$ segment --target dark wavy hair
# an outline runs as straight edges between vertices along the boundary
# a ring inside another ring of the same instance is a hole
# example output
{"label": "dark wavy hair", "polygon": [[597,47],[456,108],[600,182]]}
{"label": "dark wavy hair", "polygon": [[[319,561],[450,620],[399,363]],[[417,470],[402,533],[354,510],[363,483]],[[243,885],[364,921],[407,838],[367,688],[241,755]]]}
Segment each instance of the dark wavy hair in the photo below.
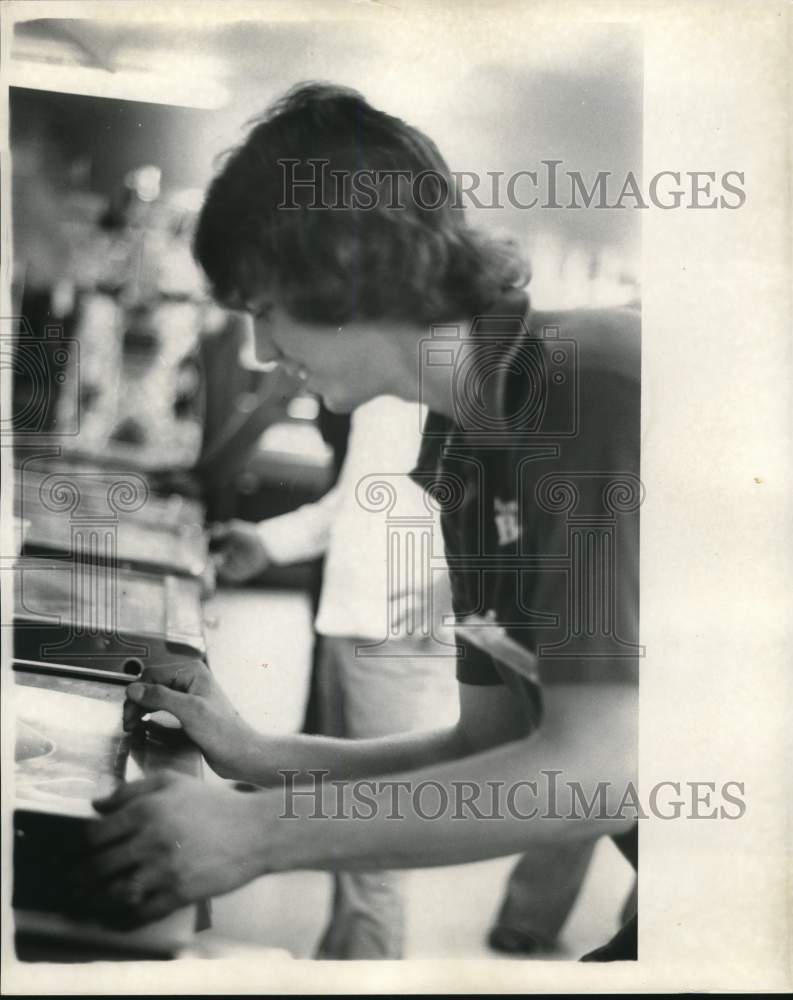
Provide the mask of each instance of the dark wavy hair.
{"label": "dark wavy hair", "polygon": [[[511,242],[486,237],[469,228],[457,201],[453,176],[434,143],[417,129],[370,106],[359,93],[345,88],[316,83],[301,85],[287,93],[254,124],[243,144],[230,152],[208,190],[194,235],[193,252],[208,278],[217,300],[239,308],[263,291],[274,291],[292,316],[308,322],[343,323],[353,319],[392,318],[424,323],[455,319],[486,309],[504,290],[526,283],[528,270]],[[375,172],[376,181],[370,181],[369,206],[339,183],[358,171]],[[287,188],[287,178],[316,180],[316,186]],[[394,170],[409,174],[394,186]]]}

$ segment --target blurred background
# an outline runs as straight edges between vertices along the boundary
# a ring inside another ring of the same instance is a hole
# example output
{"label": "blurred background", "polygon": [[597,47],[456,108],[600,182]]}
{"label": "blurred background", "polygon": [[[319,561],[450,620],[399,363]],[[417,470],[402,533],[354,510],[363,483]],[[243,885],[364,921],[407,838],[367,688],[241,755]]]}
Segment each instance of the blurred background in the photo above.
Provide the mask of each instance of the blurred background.
{"label": "blurred background", "polygon": [[[554,159],[590,178],[599,170],[639,174],[641,165],[641,52],[638,34],[627,25],[594,25],[574,33],[545,25],[511,35],[509,18],[478,19],[472,36],[461,18],[426,33],[388,13],[377,20],[245,21],[201,25],[150,20],[33,19],[16,24],[9,67],[12,153],[15,311],[35,327],[49,321],[62,323],[81,344],[81,378],[64,380],[80,398],[53,398],[48,420],[80,410],[80,434],[65,443],[76,450],[135,459],[147,467],[198,467],[208,492],[210,517],[247,516],[251,507],[277,512],[324,488],[333,453],[316,429],[319,408],[313,400],[294,398],[296,387],[281,373],[251,371],[244,323],[209,304],[188,249],[192,225],[217,156],[241,140],[247,122],[296,81],[322,79],[357,87],[371,102],[416,124],[434,138],[453,169],[480,173],[542,170],[541,160]],[[474,224],[512,233],[524,245],[532,263],[531,301],[538,307],[612,304],[636,299],[639,213],[631,210],[482,208],[468,207]],[[222,366],[225,391],[221,399],[211,377]],[[25,403],[25,386],[18,385],[17,407]]]}

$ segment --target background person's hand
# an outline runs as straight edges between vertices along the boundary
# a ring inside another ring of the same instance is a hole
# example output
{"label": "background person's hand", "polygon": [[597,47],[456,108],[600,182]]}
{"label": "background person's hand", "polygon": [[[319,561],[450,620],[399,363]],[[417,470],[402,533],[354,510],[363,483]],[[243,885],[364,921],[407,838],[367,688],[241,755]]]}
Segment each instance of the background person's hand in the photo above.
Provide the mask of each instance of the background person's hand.
{"label": "background person's hand", "polygon": [[388,608],[389,629],[401,635],[418,641],[423,637],[422,629],[427,623],[431,630],[424,637],[429,644],[433,641],[433,636],[439,637],[446,634],[447,641],[453,638],[453,627],[450,620],[453,614],[450,582],[447,571],[433,570],[429,582],[415,579],[400,580],[397,574],[389,573],[386,597]]}
{"label": "background person's hand", "polygon": [[201,749],[209,765],[220,777],[244,779],[250,772],[245,762],[256,756],[261,737],[238,713],[204,663],[200,660],[146,667],[139,679],[127,687],[123,715],[123,726],[126,731],[135,730],[145,714],[162,710],[172,713],[180,722],[183,730]]}
{"label": "background person's hand", "polygon": [[270,561],[266,548],[253,523],[235,519],[224,523],[213,525],[209,531],[210,550],[218,578],[222,582],[241,583],[256,577],[266,569]]}
{"label": "background person's hand", "polygon": [[265,872],[259,860],[266,837],[257,803],[258,795],[206,785],[199,780],[169,773],[120,786],[111,796],[93,802],[102,819],[90,824],[87,835],[93,854],[71,873],[75,893],[88,909],[112,923],[130,927],[150,922],[192,902],[229,892]]}

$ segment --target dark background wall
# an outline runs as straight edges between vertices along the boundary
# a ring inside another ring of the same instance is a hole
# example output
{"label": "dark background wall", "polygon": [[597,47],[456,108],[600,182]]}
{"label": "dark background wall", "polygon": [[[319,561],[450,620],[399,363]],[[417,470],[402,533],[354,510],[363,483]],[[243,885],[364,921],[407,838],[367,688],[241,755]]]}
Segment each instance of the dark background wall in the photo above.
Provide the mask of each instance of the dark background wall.
{"label": "dark background wall", "polygon": [[115,191],[128,171],[142,165],[153,164],[161,167],[164,188],[202,187],[212,169],[212,162],[219,149],[213,140],[223,128],[221,112],[11,87],[10,93],[11,150],[35,144],[41,152],[40,166],[55,182],[64,180],[64,172],[72,164],[83,165],[90,190],[109,196]]}

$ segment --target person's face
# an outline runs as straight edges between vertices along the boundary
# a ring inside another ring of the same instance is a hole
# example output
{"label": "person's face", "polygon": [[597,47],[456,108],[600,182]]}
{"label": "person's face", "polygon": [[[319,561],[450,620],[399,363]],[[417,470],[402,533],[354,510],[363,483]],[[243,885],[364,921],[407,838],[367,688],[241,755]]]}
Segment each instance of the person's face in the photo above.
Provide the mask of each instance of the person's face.
{"label": "person's face", "polygon": [[381,352],[374,349],[377,338],[372,326],[354,323],[343,327],[305,323],[290,316],[273,296],[262,296],[260,300],[248,306],[253,319],[256,358],[261,363],[277,363],[290,373],[301,378],[307,390],[321,396],[328,410],[339,413],[349,412],[357,406],[385,392],[385,367],[382,363]]}

